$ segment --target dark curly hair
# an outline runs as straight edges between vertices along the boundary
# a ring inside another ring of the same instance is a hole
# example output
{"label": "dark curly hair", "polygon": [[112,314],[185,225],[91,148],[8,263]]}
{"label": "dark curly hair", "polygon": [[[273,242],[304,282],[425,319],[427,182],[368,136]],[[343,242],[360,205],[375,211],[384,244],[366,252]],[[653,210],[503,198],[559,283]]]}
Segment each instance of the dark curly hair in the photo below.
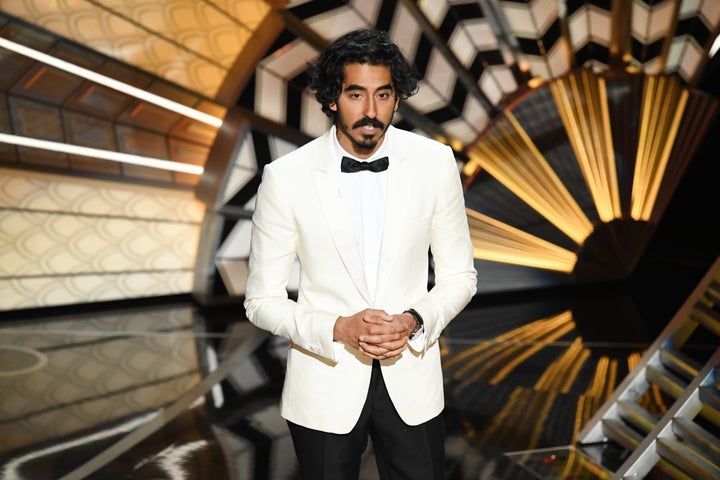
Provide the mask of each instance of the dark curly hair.
{"label": "dark curly hair", "polygon": [[404,100],[416,93],[418,89],[418,76],[416,68],[406,60],[398,46],[391,41],[386,33],[380,30],[364,29],[358,29],[345,34],[333,42],[326,50],[321,53],[314,63],[310,64],[307,73],[310,80],[309,87],[314,93],[317,100],[321,105],[324,113],[334,121],[338,112],[330,110],[330,105],[336,103],[342,90],[342,84],[345,65],[355,63],[388,66],[391,71],[393,86],[396,94],[400,99]]}

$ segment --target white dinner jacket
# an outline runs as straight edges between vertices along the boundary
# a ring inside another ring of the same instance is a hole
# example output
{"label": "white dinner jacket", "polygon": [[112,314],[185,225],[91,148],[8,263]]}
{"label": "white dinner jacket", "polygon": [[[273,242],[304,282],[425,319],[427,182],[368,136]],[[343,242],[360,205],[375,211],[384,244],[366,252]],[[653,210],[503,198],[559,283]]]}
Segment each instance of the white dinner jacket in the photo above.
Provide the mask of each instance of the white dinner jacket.
{"label": "white dinner jacket", "polygon": [[[390,164],[387,173],[386,213],[381,245],[375,298],[371,298],[366,283],[362,258],[356,242],[341,187],[339,166],[330,132],[265,166],[254,213],[245,305],[247,316],[253,324],[291,341],[281,405],[281,416],[294,423],[330,433],[347,433],[355,425],[367,396],[372,361],[355,349],[333,340],[333,327],[338,316],[348,316],[367,308],[380,308],[393,315],[412,307],[424,318],[425,342],[418,352],[408,348],[397,360],[380,362],[390,397],[403,421],[413,426],[437,416],[444,406],[443,383],[438,339],[445,326],[465,307],[476,291],[476,273],[459,173],[451,149],[440,143],[391,126],[387,134],[392,136],[389,152]],[[288,298],[286,288],[296,256],[301,267],[297,302]],[[428,292],[428,251],[431,246],[434,265],[434,287]]]}

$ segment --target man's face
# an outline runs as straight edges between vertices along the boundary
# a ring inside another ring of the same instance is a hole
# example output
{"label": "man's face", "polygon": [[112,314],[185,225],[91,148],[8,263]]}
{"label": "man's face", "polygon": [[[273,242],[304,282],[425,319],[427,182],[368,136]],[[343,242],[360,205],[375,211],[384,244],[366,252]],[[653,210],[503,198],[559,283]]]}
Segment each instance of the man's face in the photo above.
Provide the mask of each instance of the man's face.
{"label": "man's face", "polygon": [[339,142],[344,149],[360,158],[368,158],[379,146],[398,106],[400,100],[396,97],[392,82],[390,67],[353,63],[345,66],[342,87],[337,103],[331,104],[330,108],[338,113],[336,122]]}

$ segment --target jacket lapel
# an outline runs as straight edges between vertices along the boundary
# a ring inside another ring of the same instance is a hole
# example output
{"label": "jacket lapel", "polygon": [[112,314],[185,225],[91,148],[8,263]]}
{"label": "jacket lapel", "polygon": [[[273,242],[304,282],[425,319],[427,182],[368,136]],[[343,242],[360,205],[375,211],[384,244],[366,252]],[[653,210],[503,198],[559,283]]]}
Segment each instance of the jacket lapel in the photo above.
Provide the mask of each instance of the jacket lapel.
{"label": "jacket lapel", "polygon": [[340,172],[335,158],[330,129],[322,138],[317,151],[317,167],[312,171],[321,206],[330,233],[333,238],[337,251],[347,271],[356,287],[368,304],[372,304],[372,300],[366,283],[363,263],[348,216],[339,179]]}
{"label": "jacket lapel", "polygon": [[378,275],[376,293],[376,298],[380,299],[383,293],[389,291],[390,286],[388,282],[404,244],[407,216],[413,201],[411,197],[411,188],[409,170],[412,165],[410,157],[393,142],[389,156],[391,166],[388,170],[386,197],[386,209],[382,240],[380,251]]}

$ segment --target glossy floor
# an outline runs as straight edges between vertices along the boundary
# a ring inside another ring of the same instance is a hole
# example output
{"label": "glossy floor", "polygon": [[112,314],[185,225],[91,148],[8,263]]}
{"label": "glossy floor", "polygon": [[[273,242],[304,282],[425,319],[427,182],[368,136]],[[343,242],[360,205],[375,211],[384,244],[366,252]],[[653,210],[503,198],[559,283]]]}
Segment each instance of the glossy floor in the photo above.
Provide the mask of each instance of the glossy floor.
{"label": "glossy floor", "polygon": [[[114,479],[228,479],[255,480],[296,479],[296,463],[287,427],[277,412],[287,344],[260,331],[243,319],[240,307],[224,307],[221,312],[201,311],[188,302],[129,309],[94,311],[0,322],[0,480]],[[475,302],[450,324],[441,340],[446,381],[447,479],[604,478],[588,455],[571,448],[577,431],[626,373],[629,357],[640,354],[655,339],[676,305],[669,301],[661,311],[645,312],[622,294],[606,293],[601,297],[585,294],[549,298],[545,295]],[[363,462],[362,480],[377,479],[371,448]],[[573,477],[559,475],[573,463]]]}

